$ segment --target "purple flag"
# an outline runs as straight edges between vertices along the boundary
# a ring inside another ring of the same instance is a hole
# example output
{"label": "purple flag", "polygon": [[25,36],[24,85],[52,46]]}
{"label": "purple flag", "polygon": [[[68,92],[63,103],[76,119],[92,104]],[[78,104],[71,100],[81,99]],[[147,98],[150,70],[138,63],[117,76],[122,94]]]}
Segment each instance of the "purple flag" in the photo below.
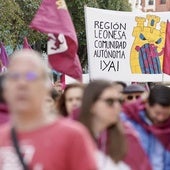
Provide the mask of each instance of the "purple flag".
{"label": "purple flag", "polygon": [[4,72],[8,69],[7,68],[9,62],[7,53],[4,46],[2,42],[0,44],[0,72]]}
{"label": "purple flag", "polygon": [[32,49],[28,42],[27,37],[24,37],[23,48],[30,49]]}
{"label": "purple flag", "polygon": [[167,22],[166,31],[165,44],[164,51],[163,66],[163,73],[165,73],[169,75],[170,75],[170,47],[169,49],[170,43],[170,23],[168,20]]}

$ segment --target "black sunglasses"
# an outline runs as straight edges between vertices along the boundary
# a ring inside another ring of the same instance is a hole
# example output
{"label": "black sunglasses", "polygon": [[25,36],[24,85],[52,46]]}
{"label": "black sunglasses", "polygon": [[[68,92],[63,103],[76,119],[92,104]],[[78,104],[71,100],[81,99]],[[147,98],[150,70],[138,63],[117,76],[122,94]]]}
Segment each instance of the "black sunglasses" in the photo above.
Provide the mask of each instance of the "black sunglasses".
{"label": "black sunglasses", "polygon": [[125,101],[124,100],[120,98],[110,98],[102,99],[104,98],[99,98],[100,100],[105,102],[108,106],[112,106],[113,104],[117,102],[121,104]]}
{"label": "black sunglasses", "polygon": [[140,98],[140,95],[132,96],[134,95],[128,95],[127,98],[129,100],[131,100],[135,98],[136,99]]}

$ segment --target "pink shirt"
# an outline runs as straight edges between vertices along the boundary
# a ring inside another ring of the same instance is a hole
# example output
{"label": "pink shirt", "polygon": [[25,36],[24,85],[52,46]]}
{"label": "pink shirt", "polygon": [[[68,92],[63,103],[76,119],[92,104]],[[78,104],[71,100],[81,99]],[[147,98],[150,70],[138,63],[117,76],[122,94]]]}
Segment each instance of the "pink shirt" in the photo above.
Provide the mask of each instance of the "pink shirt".
{"label": "pink shirt", "polygon": [[[94,155],[94,147],[91,139],[87,131],[81,124],[74,122],[70,120],[61,119],[52,124],[38,129],[30,132],[22,133],[18,133],[19,140],[21,148],[21,151],[31,170],[96,170],[96,167]],[[8,125],[0,129],[0,170],[12,170],[21,170],[22,168],[19,161],[14,149],[11,145],[12,145],[10,137],[10,126]]]}

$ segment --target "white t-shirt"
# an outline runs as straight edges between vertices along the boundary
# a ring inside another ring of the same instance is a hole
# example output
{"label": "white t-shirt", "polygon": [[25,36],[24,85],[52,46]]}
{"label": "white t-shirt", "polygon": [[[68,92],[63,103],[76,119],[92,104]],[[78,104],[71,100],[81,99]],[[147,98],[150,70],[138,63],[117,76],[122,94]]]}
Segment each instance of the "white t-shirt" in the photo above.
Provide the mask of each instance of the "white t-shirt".
{"label": "white t-shirt", "polygon": [[111,158],[100,151],[97,151],[96,156],[98,168],[98,170],[131,170],[129,166],[125,163],[122,161],[121,161],[117,163],[114,162]]}

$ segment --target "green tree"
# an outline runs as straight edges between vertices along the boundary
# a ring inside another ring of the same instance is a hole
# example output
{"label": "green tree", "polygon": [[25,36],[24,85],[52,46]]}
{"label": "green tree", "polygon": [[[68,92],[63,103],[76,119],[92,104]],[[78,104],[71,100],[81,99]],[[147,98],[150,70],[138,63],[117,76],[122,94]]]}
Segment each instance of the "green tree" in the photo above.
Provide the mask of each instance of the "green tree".
{"label": "green tree", "polygon": [[27,36],[29,40],[29,43],[33,45],[36,50],[41,51],[46,51],[47,37],[45,34],[38,32],[29,28],[29,25],[35,14],[42,0],[15,0],[15,1],[19,6],[22,12],[22,16],[24,23],[24,33],[22,33],[22,37],[21,42],[23,39],[23,37]]}
{"label": "green tree", "polygon": [[16,1],[10,0],[0,0],[0,13],[1,17],[0,22],[0,40],[4,42],[7,45],[12,45],[14,48],[18,42],[18,41],[20,34],[23,30],[22,28],[24,24],[24,22],[22,18],[22,11],[21,11],[19,6],[14,2]]}
{"label": "green tree", "polygon": [[131,11],[131,6],[128,1],[129,0],[108,0],[104,1],[102,0],[98,0],[98,5],[99,3],[100,8],[113,10],[120,11]]}
{"label": "green tree", "polygon": [[40,4],[41,0],[0,0],[0,13],[1,17],[0,24],[0,41],[4,41],[5,45],[10,45],[12,49],[16,49],[19,45],[23,44],[23,39],[26,35],[27,36],[30,44],[32,45],[36,45],[36,49],[40,51],[42,51],[46,49],[46,44],[47,38],[45,35],[33,30],[29,28],[29,25],[34,15]]}

